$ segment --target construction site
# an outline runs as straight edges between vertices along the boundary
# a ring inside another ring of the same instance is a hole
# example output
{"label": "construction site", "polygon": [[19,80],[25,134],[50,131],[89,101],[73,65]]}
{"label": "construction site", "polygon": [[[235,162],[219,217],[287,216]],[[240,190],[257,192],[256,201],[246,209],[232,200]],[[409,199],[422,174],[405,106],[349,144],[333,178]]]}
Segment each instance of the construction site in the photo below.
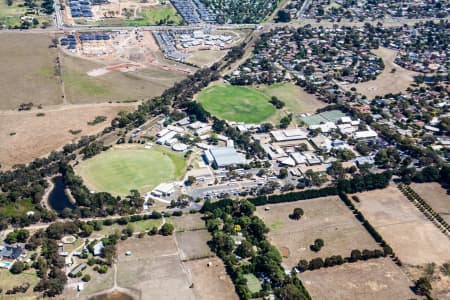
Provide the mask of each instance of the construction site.
{"label": "construction site", "polygon": [[191,74],[194,70],[192,67],[167,60],[163,56],[160,49],[151,32],[137,29],[131,30],[120,30],[97,33],[75,33],[66,35],[60,39],[60,47],[66,54],[86,59],[93,60],[100,63],[106,67],[93,69],[87,73],[91,76],[100,76],[115,70],[123,72],[130,72],[151,67],[157,67],[166,71],[171,71],[186,74]]}

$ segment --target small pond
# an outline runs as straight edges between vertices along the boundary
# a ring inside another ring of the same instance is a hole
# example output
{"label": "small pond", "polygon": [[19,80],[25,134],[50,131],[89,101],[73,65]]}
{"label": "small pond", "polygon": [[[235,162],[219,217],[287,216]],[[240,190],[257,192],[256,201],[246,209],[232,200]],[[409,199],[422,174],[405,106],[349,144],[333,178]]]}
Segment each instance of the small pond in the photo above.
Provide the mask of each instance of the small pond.
{"label": "small pond", "polygon": [[52,179],[52,181],[54,185],[53,190],[50,192],[49,197],[49,201],[48,201],[50,205],[55,211],[59,213],[61,212],[66,208],[74,209],[75,205],[71,202],[68,196],[66,195],[65,190],[66,186],[65,185],[62,176],[58,176]]}

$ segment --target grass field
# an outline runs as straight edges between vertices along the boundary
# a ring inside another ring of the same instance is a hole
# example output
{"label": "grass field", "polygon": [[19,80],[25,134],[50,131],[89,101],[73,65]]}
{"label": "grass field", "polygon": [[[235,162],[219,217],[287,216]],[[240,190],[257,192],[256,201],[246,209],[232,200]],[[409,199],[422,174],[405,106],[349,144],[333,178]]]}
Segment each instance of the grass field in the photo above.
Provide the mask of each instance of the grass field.
{"label": "grass field", "polygon": [[55,62],[57,55],[57,50],[49,47],[52,38],[51,34],[29,33],[22,32],[18,33],[6,32],[0,32],[0,69],[3,75],[0,79],[0,89],[2,93],[0,104],[0,110],[15,109],[22,103],[32,102],[36,105],[40,104],[45,106],[49,105],[62,103],[62,92],[55,75]]}
{"label": "grass field", "polygon": [[[205,254],[212,255],[206,242],[212,238],[206,230],[193,230],[195,231],[178,232],[171,236],[164,237],[159,235],[153,236],[146,236],[142,239],[132,238],[118,242],[118,271],[117,282],[119,286],[137,291],[141,295],[140,299],[144,300],[159,299],[188,299],[207,300],[211,299],[224,300],[234,300],[238,299],[231,281],[226,272],[222,261],[214,256],[202,259],[197,259]],[[126,251],[131,251],[131,256],[125,256]],[[181,223],[186,216],[179,217]]]}
{"label": "grass field", "polygon": [[102,76],[94,77],[87,75],[87,72],[94,69],[104,67],[104,66],[98,63],[66,55],[62,55],[62,75],[66,96],[66,100],[71,103],[87,103],[113,101],[138,100],[151,98],[159,95],[176,81],[181,80],[184,76],[177,73],[163,70],[156,68],[150,68],[135,72],[129,73],[124,73],[117,71],[110,72]]}
{"label": "grass field", "polygon": [[165,24],[180,25],[183,21],[182,16],[178,15],[175,9],[171,6],[160,6],[162,7],[145,8],[140,12],[139,17],[133,20],[126,20],[125,23],[129,26],[139,26],[156,25]]}
{"label": "grass field", "polygon": [[441,264],[450,261],[450,240],[415,207],[399,190],[395,185],[391,185],[383,190],[364,192],[356,194],[360,198],[360,203],[355,203],[355,205],[364,215],[367,219],[393,249],[396,254],[404,264],[415,265],[422,265],[430,263]]}
{"label": "grass field", "polygon": [[447,192],[447,190],[442,187],[439,183],[435,182],[431,182],[429,183],[414,183],[410,186],[414,189],[413,190],[417,192],[436,212],[440,214],[442,218],[446,220],[447,223],[450,223],[450,196]]}
{"label": "grass field", "polygon": [[[59,148],[66,144],[78,139],[81,135],[90,135],[95,134],[103,130],[120,111],[127,111],[131,110],[135,107],[136,103],[126,104],[107,104],[71,105],[63,106],[49,109],[35,110],[24,112],[10,111],[0,112],[0,135],[4,142],[0,144],[0,163],[3,169],[11,168],[14,164],[27,163],[36,158],[46,155],[51,151]],[[99,115],[107,116],[107,121],[93,126],[86,124]],[[80,135],[73,135],[68,130],[81,130]],[[43,116],[36,116],[37,112],[46,114]],[[17,134],[11,136],[10,132],[14,132]]]}
{"label": "grass field", "polygon": [[247,281],[247,285],[251,293],[256,293],[260,291],[261,291],[262,288],[260,280],[254,275],[252,274],[244,274],[243,276]]}
{"label": "grass field", "polygon": [[318,109],[327,105],[323,102],[317,99],[315,95],[307,93],[300,87],[290,82],[287,83],[277,83],[270,85],[259,85],[255,86],[255,89],[260,91],[270,97],[274,96],[278,98],[286,104],[284,110],[295,113],[310,113],[314,112]]}
{"label": "grass field", "polygon": [[[14,275],[9,272],[9,270],[4,269],[0,269],[0,286],[3,290],[3,294],[1,294],[0,299],[22,299],[26,300],[31,299],[37,299],[38,293],[33,292],[33,287],[40,281],[33,269],[27,270],[20,274]],[[21,294],[6,296],[4,293],[8,290],[23,283],[29,283],[30,287],[25,294]]]}
{"label": "grass field", "polygon": [[[345,85],[344,88],[349,90],[354,87],[361,93],[366,96],[370,100],[377,96],[383,96],[389,93],[396,94],[405,91],[413,81],[413,77],[417,75],[418,73],[404,69],[394,63],[397,51],[385,48],[380,48],[373,51],[374,54],[382,58],[385,65],[383,72],[378,76],[376,80],[372,80],[357,84]],[[392,69],[396,69],[395,73],[390,72]],[[395,82],[395,84],[391,83]]]}
{"label": "grass field", "polygon": [[270,97],[254,89],[245,87],[226,85],[214,85],[203,90],[196,98],[197,101],[201,103],[206,110],[217,117],[230,121],[250,123],[260,123],[268,119],[275,114],[276,110],[273,105],[269,103]]}
{"label": "grass field", "polygon": [[31,201],[30,199],[24,199],[14,202],[8,202],[8,204],[0,204],[0,213],[8,217],[19,217],[25,215],[28,211],[32,210],[36,207],[35,206]]}
{"label": "grass field", "polygon": [[[270,211],[266,211],[263,207],[258,207],[256,211],[256,215],[261,218],[270,229],[268,236],[269,241],[278,248],[283,256],[283,265],[289,270],[296,265],[300,259],[310,260],[316,257],[320,257],[325,258],[334,255],[349,256],[353,249],[357,249],[361,250],[366,249],[372,250],[380,248],[377,244],[338,197],[333,196],[308,200],[304,200],[288,203],[270,205]],[[310,245],[318,238],[324,239],[325,246],[318,252],[314,252],[310,249]],[[296,207],[304,209],[304,216],[299,220],[293,220],[288,217]]]}
{"label": "grass field", "polygon": [[[7,6],[7,1],[0,1],[0,26],[9,27],[20,26],[21,22],[20,17],[26,14],[28,8],[24,5],[25,1],[19,0],[14,0],[11,6]],[[32,16],[36,18],[39,22],[38,26],[44,22],[50,22],[50,16],[44,14],[38,15],[33,15]],[[33,3],[38,7],[43,3],[39,0]]]}
{"label": "grass field", "polygon": [[148,192],[160,183],[180,179],[183,175],[186,168],[185,160],[182,156],[162,147],[155,146],[151,149],[137,148],[114,148],[83,162],[75,168],[77,173],[82,176],[88,186],[96,191],[102,191],[109,192],[116,195],[128,195],[131,189],[136,189],[142,192]]}
{"label": "grass field", "polygon": [[412,283],[399,268],[388,258],[381,258],[372,260],[346,264],[329,268],[323,268],[319,270],[309,271],[299,274],[301,280],[313,299],[324,300],[343,300],[362,299],[367,300],[390,299],[418,299],[411,290]]}

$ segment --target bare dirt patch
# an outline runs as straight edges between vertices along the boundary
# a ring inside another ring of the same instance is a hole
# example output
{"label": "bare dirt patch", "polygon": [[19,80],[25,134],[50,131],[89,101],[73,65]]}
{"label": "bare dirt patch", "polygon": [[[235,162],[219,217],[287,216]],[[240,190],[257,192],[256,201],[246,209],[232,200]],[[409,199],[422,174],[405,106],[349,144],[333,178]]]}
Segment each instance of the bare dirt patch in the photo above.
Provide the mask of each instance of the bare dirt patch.
{"label": "bare dirt patch", "polygon": [[409,288],[412,284],[396,265],[389,258],[379,258],[381,259],[351,263],[329,268],[323,268],[319,270],[311,271],[307,271],[298,275],[309,292],[313,299],[337,299],[341,300],[348,299],[363,299],[367,300],[390,299],[411,299],[416,297]]}
{"label": "bare dirt patch", "polygon": [[450,260],[450,240],[441,232],[412,204],[408,200],[398,189],[395,185],[391,185],[385,189],[367,192],[357,194],[361,203],[355,203],[356,207],[362,212],[369,221],[388,243],[403,263],[414,265],[419,265],[433,262],[437,264],[441,264]]}
{"label": "bare dirt patch", "polygon": [[435,182],[429,183],[414,183],[410,186],[438,213],[445,219],[447,223],[450,223],[450,196],[447,192],[447,190],[442,187],[439,183]]}
{"label": "bare dirt patch", "polygon": [[[354,86],[357,90],[357,91],[367,96],[368,99],[372,99],[376,96],[382,96],[389,93],[397,93],[405,91],[413,81],[414,76],[418,75],[418,73],[407,70],[395,64],[394,61],[397,54],[397,51],[385,48],[380,48],[371,52],[382,58],[385,65],[385,68],[382,73],[378,76],[376,80],[372,80],[367,82],[349,85],[344,86],[349,90]],[[391,72],[392,68],[396,70],[395,72]]]}
{"label": "bare dirt patch", "polygon": [[[289,203],[278,204],[270,206],[270,211],[265,211],[263,207],[258,207],[256,212],[257,216],[261,218],[270,229],[268,236],[271,243],[288,256],[283,258],[283,264],[288,270],[296,265],[300,259],[304,259],[309,260],[316,257],[320,257],[324,258],[334,255],[340,255],[343,257],[348,257],[353,249],[358,249],[360,250],[367,249],[371,250],[380,248],[338,197],[324,197],[319,199],[305,200]],[[324,240],[325,246],[317,253],[310,250],[310,246],[318,237]],[[299,220],[291,220],[289,216],[297,206],[304,210],[304,216]]]}
{"label": "bare dirt patch", "polygon": [[[35,158],[43,156],[47,154],[51,151],[57,149],[70,142],[76,140],[81,136],[94,134],[99,132],[111,122],[112,118],[116,116],[118,112],[133,109],[134,104],[98,104],[96,105],[80,105],[56,107],[51,109],[36,110],[24,112],[0,112],[0,135],[3,141],[0,145],[0,162],[3,168],[9,168],[16,164],[29,162]],[[93,126],[86,124],[100,114],[107,117],[106,121]],[[68,130],[82,130],[79,134],[72,134]],[[37,116],[38,112],[46,114],[42,116]]]}
{"label": "bare dirt patch", "polygon": [[49,34],[19,32],[21,33],[3,32],[0,35],[0,70],[2,70],[2,75],[0,79],[0,89],[2,92],[0,99],[0,110],[15,109],[22,103],[27,103],[31,102],[37,105],[43,105],[58,104],[62,103],[62,91],[57,79],[55,66],[56,66],[57,48],[49,48],[52,42],[52,36]]}

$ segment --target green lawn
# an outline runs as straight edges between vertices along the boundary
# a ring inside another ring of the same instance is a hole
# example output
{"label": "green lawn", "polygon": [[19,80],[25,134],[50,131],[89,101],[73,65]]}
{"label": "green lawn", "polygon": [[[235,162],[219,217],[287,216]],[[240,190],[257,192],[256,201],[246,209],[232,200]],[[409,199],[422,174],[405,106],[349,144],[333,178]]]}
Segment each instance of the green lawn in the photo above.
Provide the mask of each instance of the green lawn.
{"label": "green lawn", "polygon": [[183,176],[186,169],[186,163],[183,156],[175,153],[169,149],[162,147],[155,146],[151,149],[137,148],[130,148],[126,149],[114,148],[83,162],[77,166],[76,171],[85,181],[88,186],[96,191],[103,191],[122,196],[128,195],[131,189],[137,189],[142,193],[147,192],[159,184],[163,182],[178,180]]}
{"label": "green lawn", "polygon": [[197,96],[196,100],[201,103],[206,110],[217,117],[230,121],[250,123],[260,123],[268,119],[275,114],[276,110],[274,106],[269,103],[270,97],[255,89],[246,87],[226,85],[215,85],[205,89]]}
{"label": "green lawn", "polygon": [[136,18],[130,17],[129,19],[125,18],[106,18],[102,20],[93,22],[88,21],[87,19],[79,18],[76,21],[76,23],[81,25],[104,26],[140,26],[163,25],[181,25],[183,22],[183,18],[179,15],[174,7],[170,6],[157,6],[159,7],[143,8]]}
{"label": "green lawn", "polygon": [[140,26],[153,25],[168,24],[177,25],[181,24],[183,20],[180,15],[178,15],[176,11],[173,7],[169,6],[161,6],[163,7],[146,8],[140,13],[140,17],[133,20],[127,20],[126,23],[129,26]]}
{"label": "green lawn", "polygon": [[255,275],[251,274],[244,274],[243,276],[246,280],[247,278],[247,285],[251,293],[256,293],[262,290],[261,282],[260,281]]}
{"label": "green lawn", "polygon": [[277,83],[270,85],[258,85],[253,88],[265,94],[270,97],[274,96],[278,98],[287,105],[282,109],[296,113],[307,113],[315,112],[319,108],[323,107],[327,104],[317,99],[315,95],[309,94],[300,87],[290,82],[285,83]]}
{"label": "green lawn", "polygon": [[10,203],[0,205],[0,214],[4,215],[8,217],[17,217],[25,215],[28,211],[32,211],[35,210],[35,206],[30,199],[22,199],[15,202],[8,202]]}

